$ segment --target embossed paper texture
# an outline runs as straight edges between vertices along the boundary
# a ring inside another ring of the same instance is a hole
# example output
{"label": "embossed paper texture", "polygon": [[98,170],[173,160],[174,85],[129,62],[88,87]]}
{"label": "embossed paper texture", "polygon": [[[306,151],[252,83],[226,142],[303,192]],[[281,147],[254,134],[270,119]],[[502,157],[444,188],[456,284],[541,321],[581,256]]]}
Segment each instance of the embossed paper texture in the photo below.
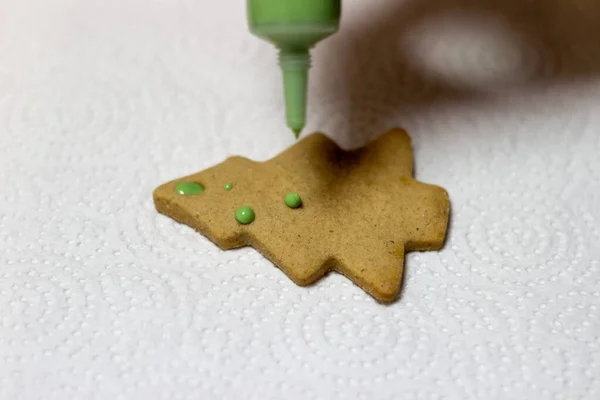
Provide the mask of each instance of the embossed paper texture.
{"label": "embossed paper texture", "polygon": [[401,299],[383,307],[341,275],[331,274],[310,288],[299,288],[251,248],[223,252],[201,235],[155,212],[151,191],[162,183],[206,168],[233,154],[266,161],[295,142],[285,126],[281,84],[275,49],[247,33],[244,1],[135,1],[12,0],[0,2],[0,399],[596,399],[600,397],[600,119],[600,8],[594,0],[369,1],[345,0],[341,31],[314,50],[307,132],[322,131],[346,147],[358,146],[392,126],[402,126],[412,135],[417,180],[443,186],[449,193],[453,212],[446,244],[441,252],[413,253],[407,257]]}

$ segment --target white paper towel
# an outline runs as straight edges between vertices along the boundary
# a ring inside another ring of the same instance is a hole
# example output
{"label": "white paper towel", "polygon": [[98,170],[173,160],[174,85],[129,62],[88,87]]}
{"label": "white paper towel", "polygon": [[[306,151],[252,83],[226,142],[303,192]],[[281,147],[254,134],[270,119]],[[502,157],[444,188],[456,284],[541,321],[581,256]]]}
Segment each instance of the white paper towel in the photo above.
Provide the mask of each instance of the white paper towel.
{"label": "white paper towel", "polygon": [[344,146],[356,146],[394,125],[405,127],[413,137],[418,180],[444,186],[450,193],[453,212],[447,245],[443,251],[408,255],[401,300],[383,307],[340,275],[332,274],[310,288],[299,288],[252,249],[223,252],[190,229],[154,212],[151,191],[161,183],[205,168],[236,153],[260,160],[272,157],[295,142],[284,123],[281,83],[274,48],[247,33],[244,1],[8,0],[0,3],[0,399],[596,399],[600,397],[600,116],[596,113],[600,104],[600,8],[595,0],[495,1],[344,1],[342,30],[314,51],[307,132],[321,129]]}

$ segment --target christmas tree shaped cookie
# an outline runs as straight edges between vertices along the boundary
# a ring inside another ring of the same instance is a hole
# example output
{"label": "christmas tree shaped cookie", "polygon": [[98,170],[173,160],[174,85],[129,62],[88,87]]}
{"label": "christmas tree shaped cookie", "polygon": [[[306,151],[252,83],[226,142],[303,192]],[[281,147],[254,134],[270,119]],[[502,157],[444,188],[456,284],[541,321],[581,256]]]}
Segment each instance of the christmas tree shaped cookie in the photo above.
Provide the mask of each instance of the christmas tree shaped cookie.
{"label": "christmas tree shaped cookie", "polygon": [[363,148],[349,151],[343,150],[323,134],[312,134],[269,161],[256,162],[240,157],[232,157],[207,170],[166,183],[154,191],[154,202],[159,212],[193,228],[223,249],[230,249],[248,245],[255,248],[278,267],[297,285],[310,285],[332,269],[343,274],[379,301],[388,302],[396,299],[401,285],[405,252],[416,250],[434,250],[442,247],[448,223],[450,205],[447,192],[440,187],[415,181],[412,177],[413,156],[409,137],[402,129],[395,129],[383,134]]}

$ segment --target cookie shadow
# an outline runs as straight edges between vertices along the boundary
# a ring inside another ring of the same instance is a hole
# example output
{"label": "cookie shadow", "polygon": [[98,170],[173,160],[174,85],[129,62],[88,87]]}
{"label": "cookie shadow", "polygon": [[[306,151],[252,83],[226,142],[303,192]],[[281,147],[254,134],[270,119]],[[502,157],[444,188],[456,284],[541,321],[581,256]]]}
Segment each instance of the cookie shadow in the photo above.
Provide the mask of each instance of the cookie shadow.
{"label": "cookie shadow", "polygon": [[397,2],[375,0],[368,3],[347,0],[340,31],[316,48],[314,80],[315,104],[334,122],[322,121],[335,140],[345,147],[358,147],[391,126],[404,126],[403,120],[428,115],[432,108],[452,104],[464,105],[490,103],[507,93],[514,95],[550,85],[567,85],[596,78],[600,72],[600,2],[593,0],[444,0],[419,1],[413,0]]}

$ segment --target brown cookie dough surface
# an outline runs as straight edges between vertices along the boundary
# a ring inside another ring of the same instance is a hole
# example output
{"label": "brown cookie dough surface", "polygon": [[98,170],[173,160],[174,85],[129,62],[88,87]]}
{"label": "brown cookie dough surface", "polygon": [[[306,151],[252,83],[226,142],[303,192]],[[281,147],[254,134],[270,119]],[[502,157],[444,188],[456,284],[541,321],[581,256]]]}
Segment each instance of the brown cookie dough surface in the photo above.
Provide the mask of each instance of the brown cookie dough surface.
{"label": "brown cookie dough surface", "polygon": [[[166,183],[155,190],[154,201],[158,211],[197,230],[224,250],[249,245],[255,248],[277,266],[298,285],[312,284],[331,269],[343,274],[379,301],[390,302],[397,298],[402,278],[405,252],[415,250],[435,250],[442,247],[447,227],[450,206],[447,191],[437,186],[421,183],[412,179],[413,159],[409,136],[402,129],[395,129],[383,134],[362,149],[344,151],[323,134],[312,134],[269,161],[256,162],[240,157],[232,157],[207,170]],[[179,194],[174,187],[181,182],[193,182],[204,186],[204,192],[188,196]],[[255,213],[254,221],[245,225],[236,221],[233,214],[242,206],[250,207]],[[289,208],[283,198],[291,191],[300,195],[303,204],[297,208]],[[232,185],[227,191],[223,188],[228,184]]]}

